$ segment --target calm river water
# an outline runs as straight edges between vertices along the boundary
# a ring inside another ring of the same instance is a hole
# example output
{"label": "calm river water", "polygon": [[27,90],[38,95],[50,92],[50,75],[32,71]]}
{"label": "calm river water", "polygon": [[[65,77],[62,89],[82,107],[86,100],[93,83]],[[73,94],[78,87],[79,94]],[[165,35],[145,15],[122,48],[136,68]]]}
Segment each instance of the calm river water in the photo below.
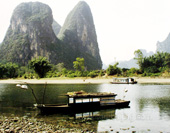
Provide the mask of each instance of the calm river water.
{"label": "calm river water", "polygon": [[[43,119],[50,123],[58,123],[55,121],[64,121],[65,125],[69,124],[69,128],[73,127],[82,128],[87,128],[92,129],[96,132],[102,132],[106,131],[111,132],[131,132],[135,131],[140,132],[170,132],[170,85],[164,84],[147,84],[125,85],[103,84],[81,84],[51,85],[47,85],[45,97],[45,103],[66,103],[67,101],[66,97],[62,95],[72,91],[78,91],[83,90],[87,92],[113,92],[117,94],[117,99],[123,99],[131,101],[130,108],[120,109],[112,109],[104,110],[93,112],[87,112],[83,114],[76,114],[73,116],[67,115],[57,114],[46,116],[40,115],[38,110],[33,108],[32,107],[35,101],[32,95],[31,90],[23,90],[18,88],[13,84],[0,84],[0,111],[1,115],[8,116],[18,116],[35,117]],[[34,90],[40,102],[43,98],[43,91],[44,85],[31,85]],[[128,89],[127,93],[124,92],[124,89]],[[92,115],[93,113],[93,117],[87,117]]]}

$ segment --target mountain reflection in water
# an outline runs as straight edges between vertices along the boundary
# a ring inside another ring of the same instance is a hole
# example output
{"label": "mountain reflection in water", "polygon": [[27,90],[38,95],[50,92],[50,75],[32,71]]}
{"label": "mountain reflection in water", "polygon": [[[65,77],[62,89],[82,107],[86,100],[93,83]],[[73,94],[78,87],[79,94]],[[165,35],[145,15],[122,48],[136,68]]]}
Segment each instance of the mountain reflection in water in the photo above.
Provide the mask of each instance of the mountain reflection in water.
{"label": "mountain reflection in water", "polygon": [[[1,115],[11,116],[18,116],[35,117],[38,119],[42,119],[48,123],[65,125],[69,128],[75,127],[78,128],[87,128],[92,129],[97,132],[111,131],[126,132],[138,131],[141,132],[166,132],[170,131],[170,94],[170,85],[166,84],[145,84],[127,85],[105,84],[85,84],[47,85],[47,88],[45,98],[45,103],[67,103],[67,98],[62,96],[68,92],[83,90],[87,92],[112,92],[118,94],[117,99],[131,100],[130,107],[131,108],[119,109],[103,110],[99,111],[82,113],[71,115],[53,114],[55,115],[39,115],[39,111],[33,108],[32,108],[35,101],[32,95],[30,90],[26,91],[17,88],[16,85],[8,84],[0,84],[0,111]],[[33,84],[35,85],[31,85],[40,101],[43,99],[43,89],[44,85],[37,85]],[[128,91],[126,94],[124,91],[126,88]]]}

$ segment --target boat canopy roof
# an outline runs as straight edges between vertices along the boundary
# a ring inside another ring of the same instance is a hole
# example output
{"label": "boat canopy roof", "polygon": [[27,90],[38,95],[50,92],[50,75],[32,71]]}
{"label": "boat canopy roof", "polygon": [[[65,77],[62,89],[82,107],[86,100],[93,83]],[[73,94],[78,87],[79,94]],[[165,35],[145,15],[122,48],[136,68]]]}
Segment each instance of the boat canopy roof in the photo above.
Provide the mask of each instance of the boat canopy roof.
{"label": "boat canopy roof", "polygon": [[92,93],[88,93],[83,91],[80,91],[76,92],[69,92],[65,95],[71,98],[93,98],[108,97],[112,97],[117,95],[117,94],[109,92],[102,92]]}
{"label": "boat canopy roof", "polygon": [[126,78],[112,78],[115,79],[134,79],[130,77]]}

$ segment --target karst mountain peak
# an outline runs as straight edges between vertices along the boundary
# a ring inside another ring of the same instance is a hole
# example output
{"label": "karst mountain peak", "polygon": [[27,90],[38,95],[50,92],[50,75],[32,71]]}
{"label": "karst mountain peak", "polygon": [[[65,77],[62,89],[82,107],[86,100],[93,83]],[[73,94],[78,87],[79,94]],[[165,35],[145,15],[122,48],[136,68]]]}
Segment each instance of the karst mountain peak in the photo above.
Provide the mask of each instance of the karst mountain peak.
{"label": "karst mountain peak", "polygon": [[74,59],[75,61],[77,57],[83,57],[85,60],[85,64],[88,69],[101,69],[102,63],[100,56],[95,28],[92,14],[90,8],[86,2],[80,1],[73,9],[69,14],[66,19],[64,24],[62,27],[56,22],[54,20],[52,12],[51,8],[47,5],[39,2],[28,2],[22,3],[16,7],[11,18],[10,25],[7,31],[5,38],[0,47],[0,61],[15,62],[22,65],[26,65],[33,57],[44,56],[48,58],[51,63],[56,64],[63,62],[67,68],[72,68]]}

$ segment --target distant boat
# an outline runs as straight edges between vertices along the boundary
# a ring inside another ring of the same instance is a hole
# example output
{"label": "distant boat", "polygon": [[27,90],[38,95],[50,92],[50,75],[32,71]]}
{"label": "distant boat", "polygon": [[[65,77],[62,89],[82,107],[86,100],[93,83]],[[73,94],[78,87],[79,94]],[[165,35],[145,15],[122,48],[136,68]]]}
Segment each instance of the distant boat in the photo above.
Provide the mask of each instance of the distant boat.
{"label": "distant boat", "polygon": [[113,81],[110,83],[115,84],[136,84],[138,82],[133,79],[135,78],[113,78]]}
{"label": "distant boat", "polygon": [[41,113],[69,113],[84,112],[97,110],[111,108],[122,108],[129,107],[129,105],[130,101],[120,100],[115,100],[115,97],[118,95],[114,93],[103,92],[93,93],[87,93],[83,91],[78,91],[80,92],[69,92],[65,95],[68,97],[68,104],[63,105],[49,104],[36,104],[35,106],[40,109]]}

